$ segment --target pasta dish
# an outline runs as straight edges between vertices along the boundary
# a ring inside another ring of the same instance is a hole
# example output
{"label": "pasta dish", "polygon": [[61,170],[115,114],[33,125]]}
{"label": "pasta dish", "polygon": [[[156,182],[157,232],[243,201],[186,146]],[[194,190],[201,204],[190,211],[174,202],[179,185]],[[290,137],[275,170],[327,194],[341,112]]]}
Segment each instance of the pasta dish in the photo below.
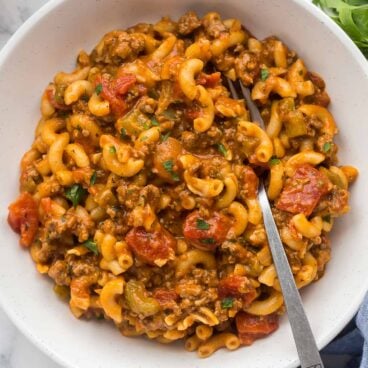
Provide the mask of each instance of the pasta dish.
{"label": "pasta dish", "polygon": [[[54,280],[54,292],[67,302],[75,318],[111,320],[124,336],[144,336],[165,344],[184,338],[186,348],[205,358],[221,347],[233,350],[275,332],[284,309],[282,293],[268,245],[257,195],[259,178],[265,176],[273,213],[298,288],[302,288],[323,277],[331,249],[328,235],[336,217],[348,212],[349,185],[359,174],[354,167],[337,165],[336,122],[327,108],[330,102],[323,79],[318,74],[309,71],[301,58],[276,37],[258,40],[236,19],[221,19],[219,14],[212,12],[200,18],[191,10],[175,22],[166,16],[154,24],[141,23],[125,30],[114,30],[104,35],[91,53],[79,52],[74,72],[58,72],[41,96],[41,115],[31,147],[21,160],[20,195],[9,207],[8,221],[13,230],[19,233],[21,246],[28,248],[38,271]],[[251,89],[252,99],[257,103],[266,124],[266,129],[251,121],[245,101],[232,98],[226,82],[227,78],[240,81]]]}

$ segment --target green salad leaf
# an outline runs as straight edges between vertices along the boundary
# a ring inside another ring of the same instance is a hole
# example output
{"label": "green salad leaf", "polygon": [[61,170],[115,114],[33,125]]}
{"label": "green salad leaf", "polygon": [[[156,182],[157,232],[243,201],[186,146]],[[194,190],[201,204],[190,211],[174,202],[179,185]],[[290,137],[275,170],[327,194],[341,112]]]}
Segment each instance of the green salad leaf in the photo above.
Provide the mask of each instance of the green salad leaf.
{"label": "green salad leaf", "polygon": [[367,0],[313,0],[313,3],[318,6],[340,26],[351,38],[367,58],[368,56],[368,5]]}

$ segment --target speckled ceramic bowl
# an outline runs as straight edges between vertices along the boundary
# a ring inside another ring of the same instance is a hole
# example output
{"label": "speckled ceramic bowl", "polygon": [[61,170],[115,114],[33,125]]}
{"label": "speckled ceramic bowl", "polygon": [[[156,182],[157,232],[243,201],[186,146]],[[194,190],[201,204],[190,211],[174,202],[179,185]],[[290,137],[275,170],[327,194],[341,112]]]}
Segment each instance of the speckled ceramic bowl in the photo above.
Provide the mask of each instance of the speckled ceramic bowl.
{"label": "speckled ceramic bowl", "polygon": [[161,345],[147,340],[122,337],[117,330],[107,323],[79,321],[72,316],[67,306],[53,294],[51,282],[37,273],[29,255],[18,246],[18,238],[6,224],[7,206],[17,195],[20,157],[32,142],[34,129],[39,116],[39,99],[44,87],[57,71],[72,69],[76,53],[82,48],[89,50],[109,30],[126,27],[142,21],[155,21],[163,15],[170,15],[175,18],[190,9],[203,13],[212,10],[220,11],[225,17],[238,17],[256,36],[277,35],[300,54],[310,69],[319,72],[325,78],[332,101],[332,110],[340,128],[339,142],[341,161],[360,167],[361,175],[352,190],[350,214],[337,221],[332,237],[333,257],[322,280],[303,291],[302,296],[318,344],[321,348],[331,340],[355,314],[368,287],[368,246],[366,237],[368,226],[368,179],[367,175],[368,137],[368,63],[349,39],[336,25],[314,6],[302,0],[198,0],[52,0],[25,23],[0,53],[0,174],[1,180],[0,203],[0,302],[11,318],[25,335],[51,357],[66,367],[91,368],[97,367],[112,368],[122,367],[167,368],[219,367],[286,368],[297,367],[298,360],[287,318],[283,317],[279,331],[266,339],[260,340],[250,347],[231,352],[222,350],[205,360],[199,360],[195,354],[186,352],[181,345]]}

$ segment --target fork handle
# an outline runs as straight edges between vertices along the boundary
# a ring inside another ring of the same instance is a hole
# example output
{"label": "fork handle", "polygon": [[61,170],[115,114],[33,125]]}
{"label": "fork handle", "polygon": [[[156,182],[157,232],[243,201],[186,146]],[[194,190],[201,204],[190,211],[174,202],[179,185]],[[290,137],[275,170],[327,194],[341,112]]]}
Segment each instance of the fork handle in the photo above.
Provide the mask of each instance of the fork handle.
{"label": "fork handle", "polygon": [[261,181],[259,189],[259,199],[262,210],[264,223],[268,240],[274,263],[282,290],[288,316],[301,364],[301,368],[324,368],[312,331],[304,310],[301,299],[290,268],[272,213],[263,182]]}

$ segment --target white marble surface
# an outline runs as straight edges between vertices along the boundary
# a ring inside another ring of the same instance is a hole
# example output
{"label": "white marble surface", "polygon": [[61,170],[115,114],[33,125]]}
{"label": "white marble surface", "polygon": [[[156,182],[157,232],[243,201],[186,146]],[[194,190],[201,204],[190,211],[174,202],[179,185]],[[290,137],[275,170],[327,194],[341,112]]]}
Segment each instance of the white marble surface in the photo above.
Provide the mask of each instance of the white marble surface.
{"label": "white marble surface", "polygon": [[[60,368],[62,367],[52,361],[35,347],[31,342],[20,333],[0,308],[0,368]],[[0,50],[14,32],[18,29],[20,25],[24,22],[37,10],[49,0],[0,0]],[[343,360],[342,357],[327,359],[325,368],[337,368],[342,367]]]}
{"label": "white marble surface", "polygon": [[[53,362],[41,352],[25,337],[20,333],[0,308],[0,368],[61,368],[61,366]],[[23,23],[37,10],[49,0],[0,0],[0,50],[11,36],[19,27]]]}

